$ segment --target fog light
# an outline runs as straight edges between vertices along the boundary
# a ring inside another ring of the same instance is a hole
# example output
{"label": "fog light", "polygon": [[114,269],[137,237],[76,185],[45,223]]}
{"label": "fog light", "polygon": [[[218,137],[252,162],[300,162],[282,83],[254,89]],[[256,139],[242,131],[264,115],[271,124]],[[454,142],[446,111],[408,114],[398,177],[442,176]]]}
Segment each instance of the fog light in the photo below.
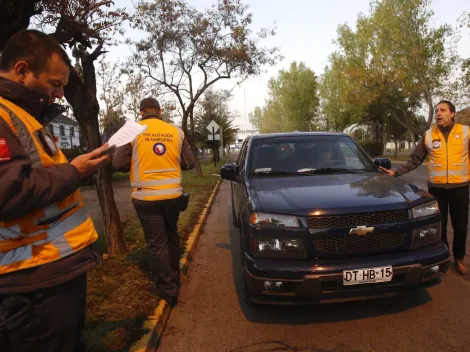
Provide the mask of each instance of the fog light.
{"label": "fog light", "polygon": [[268,290],[279,289],[283,287],[283,282],[275,281],[264,281],[264,286],[265,290]]}
{"label": "fog light", "polygon": [[432,267],[431,266],[430,270],[432,273],[436,273],[439,272],[439,266],[437,265]]}
{"label": "fog light", "polygon": [[435,243],[441,240],[441,224],[437,223],[413,230],[413,235],[411,247],[412,249],[421,247]]}

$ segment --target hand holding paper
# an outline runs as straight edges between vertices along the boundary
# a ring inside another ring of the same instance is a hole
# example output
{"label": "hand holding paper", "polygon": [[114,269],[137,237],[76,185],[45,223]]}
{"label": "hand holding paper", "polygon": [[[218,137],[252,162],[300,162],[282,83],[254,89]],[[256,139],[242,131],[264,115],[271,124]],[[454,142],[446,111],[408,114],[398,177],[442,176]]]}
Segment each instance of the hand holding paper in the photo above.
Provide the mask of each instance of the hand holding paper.
{"label": "hand holding paper", "polygon": [[110,147],[119,147],[129,143],[133,141],[140,134],[144,132],[147,128],[147,126],[139,124],[131,120],[129,120],[109,139],[108,143]]}

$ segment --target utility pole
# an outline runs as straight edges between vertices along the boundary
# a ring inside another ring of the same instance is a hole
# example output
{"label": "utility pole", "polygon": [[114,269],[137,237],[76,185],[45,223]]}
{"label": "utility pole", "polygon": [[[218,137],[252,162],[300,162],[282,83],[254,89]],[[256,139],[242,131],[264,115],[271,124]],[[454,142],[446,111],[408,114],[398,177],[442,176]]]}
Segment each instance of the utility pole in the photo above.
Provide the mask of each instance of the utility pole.
{"label": "utility pole", "polygon": [[224,143],[223,140],[223,125],[221,122],[220,129],[220,142],[222,150],[222,158],[225,157]]}
{"label": "utility pole", "polygon": [[246,125],[246,92],[244,88],[244,121],[245,135],[245,139],[246,137],[247,132]]}

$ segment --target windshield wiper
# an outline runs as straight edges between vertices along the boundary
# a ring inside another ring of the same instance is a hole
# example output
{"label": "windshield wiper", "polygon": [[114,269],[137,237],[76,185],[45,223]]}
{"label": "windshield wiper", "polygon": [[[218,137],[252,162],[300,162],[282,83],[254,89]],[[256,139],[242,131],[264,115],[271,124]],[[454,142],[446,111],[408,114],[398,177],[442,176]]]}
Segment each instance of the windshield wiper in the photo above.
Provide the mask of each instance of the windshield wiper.
{"label": "windshield wiper", "polygon": [[296,175],[302,175],[304,176],[309,174],[305,174],[297,172],[293,172],[277,170],[260,170],[256,171],[256,170],[250,174],[255,175],[267,175],[280,176],[287,175],[285,176]]}
{"label": "windshield wiper", "polygon": [[298,173],[305,174],[318,174],[339,173],[349,173],[354,174],[359,172],[363,172],[366,170],[364,169],[357,169],[337,168],[316,168],[318,169],[310,168],[305,168],[307,169],[302,169],[298,170]]}

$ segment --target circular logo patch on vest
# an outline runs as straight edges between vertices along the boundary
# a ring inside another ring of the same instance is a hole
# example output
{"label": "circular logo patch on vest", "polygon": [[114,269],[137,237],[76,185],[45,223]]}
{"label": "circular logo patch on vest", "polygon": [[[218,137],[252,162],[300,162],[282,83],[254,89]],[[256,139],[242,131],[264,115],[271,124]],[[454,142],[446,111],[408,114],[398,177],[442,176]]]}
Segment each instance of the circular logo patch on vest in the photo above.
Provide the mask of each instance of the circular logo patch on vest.
{"label": "circular logo patch on vest", "polygon": [[455,137],[457,139],[461,138],[460,137],[459,134],[456,134]]}
{"label": "circular logo patch on vest", "polygon": [[153,150],[156,155],[161,156],[165,154],[166,152],[166,146],[162,143],[157,143],[153,146]]}

